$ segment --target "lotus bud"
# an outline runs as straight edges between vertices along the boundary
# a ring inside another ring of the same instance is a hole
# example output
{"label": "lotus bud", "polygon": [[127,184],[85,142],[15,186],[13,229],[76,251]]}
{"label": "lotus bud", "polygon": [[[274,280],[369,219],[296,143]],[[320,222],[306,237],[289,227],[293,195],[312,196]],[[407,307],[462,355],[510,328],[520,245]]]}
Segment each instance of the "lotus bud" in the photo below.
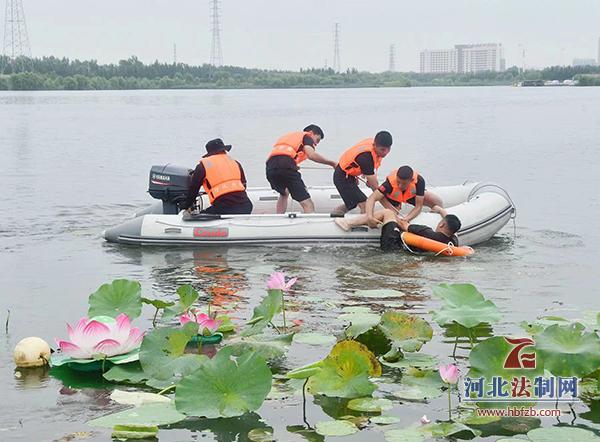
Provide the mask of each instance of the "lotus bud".
{"label": "lotus bud", "polygon": [[17,367],[27,368],[32,367],[39,367],[47,365],[50,358],[51,351],[47,342],[40,338],[36,337],[28,337],[19,341],[15,347],[13,354],[14,360]]}

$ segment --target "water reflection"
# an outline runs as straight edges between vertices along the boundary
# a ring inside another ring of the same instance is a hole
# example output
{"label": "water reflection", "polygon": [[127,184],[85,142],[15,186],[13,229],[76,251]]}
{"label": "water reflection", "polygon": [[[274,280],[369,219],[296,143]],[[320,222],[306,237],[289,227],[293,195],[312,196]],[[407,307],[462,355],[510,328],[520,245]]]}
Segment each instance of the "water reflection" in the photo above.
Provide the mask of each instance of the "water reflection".
{"label": "water reflection", "polygon": [[270,428],[257,413],[248,413],[242,416],[230,418],[206,419],[194,419],[172,425],[170,428],[177,429],[184,429],[192,433],[208,434],[214,436],[214,440],[218,442],[228,442],[235,441],[246,442],[251,440],[248,437],[248,431],[259,428]]}

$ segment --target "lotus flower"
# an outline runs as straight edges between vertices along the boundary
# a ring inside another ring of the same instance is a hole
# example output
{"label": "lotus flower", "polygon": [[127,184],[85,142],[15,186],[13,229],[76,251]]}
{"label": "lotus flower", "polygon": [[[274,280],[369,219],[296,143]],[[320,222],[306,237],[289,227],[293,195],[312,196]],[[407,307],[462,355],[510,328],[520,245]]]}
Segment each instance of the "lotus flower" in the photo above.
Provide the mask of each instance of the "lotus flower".
{"label": "lotus flower", "polygon": [[457,366],[453,364],[446,365],[448,366],[440,365],[439,368],[439,372],[442,379],[445,383],[450,384],[456,384],[458,381],[459,371]]}
{"label": "lotus flower", "polygon": [[214,335],[223,322],[222,320],[212,319],[208,315],[203,313],[197,314],[196,311],[189,311],[179,317],[181,325],[183,325],[189,322],[194,322],[198,323],[200,327],[199,331],[202,335],[206,336],[210,336]]}
{"label": "lotus flower", "polygon": [[89,319],[85,317],[81,318],[74,328],[67,324],[69,340],[55,340],[62,353],[74,359],[91,359],[100,355],[107,358],[128,353],[139,347],[143,338],[144,333],[137,327],[132,327],[128,315],[121,314],[115,318],[100,316]]}
{"label": "lotus flower", "polygon": [[285,274],[282,272],[274,272],[270,277],[267,283],[267,288],[270,290],[278,290],[287,291],[294,285],[298,278],[293,278],[289,279],[286,284],[285,278]]}
{"label": "lotus flower", "polygon": [[426,415],[423,415],[420,419],[420,423],[423,425],[429,424],[431,422]]}

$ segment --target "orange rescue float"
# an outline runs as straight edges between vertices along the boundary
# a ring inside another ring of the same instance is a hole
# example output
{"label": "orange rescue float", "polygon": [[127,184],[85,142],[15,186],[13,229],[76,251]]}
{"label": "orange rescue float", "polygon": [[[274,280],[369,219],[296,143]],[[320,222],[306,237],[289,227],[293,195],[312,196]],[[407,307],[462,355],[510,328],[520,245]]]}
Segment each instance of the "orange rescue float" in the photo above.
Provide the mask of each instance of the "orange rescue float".
{"label": "orange rescue float", "polygon": [[401,235],[402,240],[405,245],[410,251],[410,247],[414,247],[425,251],[432,252],[438,255],[442,254],[446,256],[468,256],[474,254],[474,250],[468,246],[455,246],[451,243],[447,244],[427,238],[408,232],[403,232]]}

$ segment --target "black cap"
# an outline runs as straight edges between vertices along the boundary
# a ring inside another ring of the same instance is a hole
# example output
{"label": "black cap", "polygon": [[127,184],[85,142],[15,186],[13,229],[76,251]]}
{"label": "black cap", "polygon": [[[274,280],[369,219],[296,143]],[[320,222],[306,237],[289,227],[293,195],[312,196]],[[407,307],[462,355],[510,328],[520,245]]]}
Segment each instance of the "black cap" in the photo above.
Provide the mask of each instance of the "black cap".
{"label": "black cap", "polygon": [[222,139],[218,138],[216,139],[210,140],[210,141],[206,143],[205,147],[208,154],[211,154],[223,151],[230,151],[232,147],[231,145],[225,145]]}

